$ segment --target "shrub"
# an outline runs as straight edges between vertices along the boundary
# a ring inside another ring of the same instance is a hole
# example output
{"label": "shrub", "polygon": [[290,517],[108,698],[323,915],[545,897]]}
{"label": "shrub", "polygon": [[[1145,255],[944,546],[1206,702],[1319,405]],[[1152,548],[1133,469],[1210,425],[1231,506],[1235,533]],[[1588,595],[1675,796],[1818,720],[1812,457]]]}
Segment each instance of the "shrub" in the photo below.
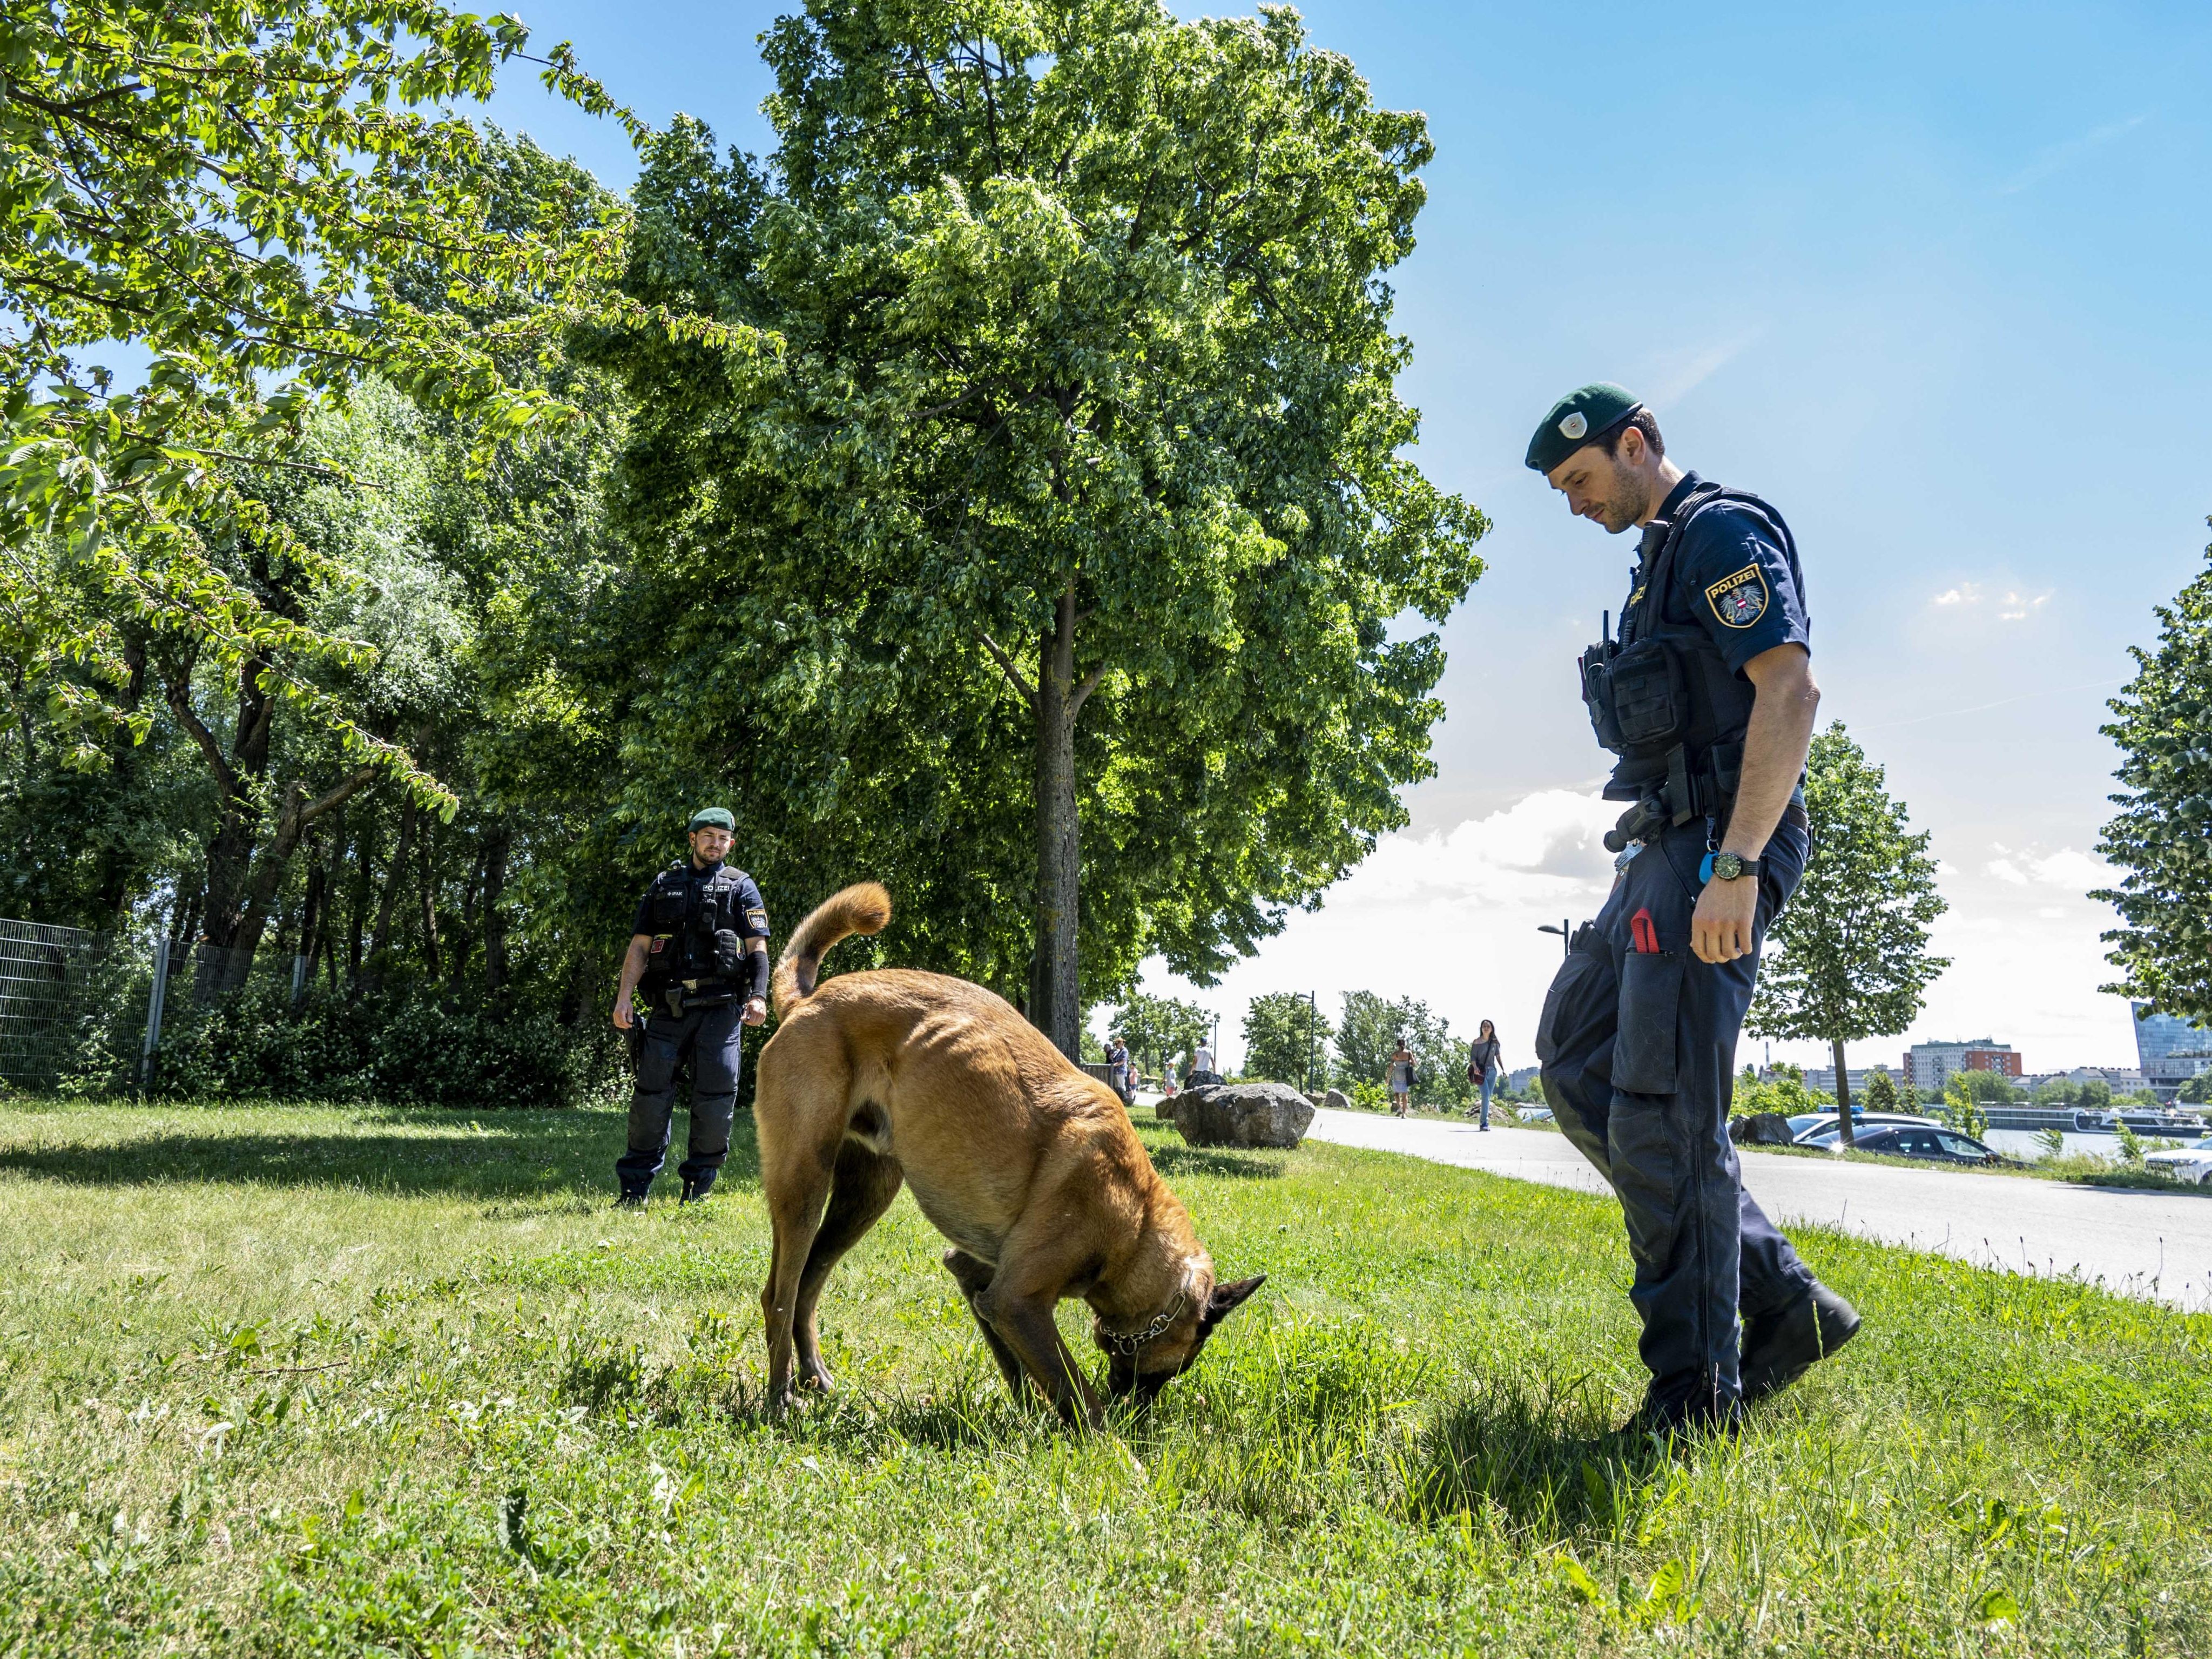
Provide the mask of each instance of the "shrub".
{"label": "shrub", "polygon": [[351,998],[325,990],[310,991],[296,1006],[281,987],[254,987],[207,1002],[171,1006],[149,1091],[163,1097],[307,1098],[492,1109],[506,1106],[568,1107],[604,1100],[620,1091],[623,1068],[619,1040],[596,1023],[563,1026],[549,1009],[526,1007],[422,982]]}

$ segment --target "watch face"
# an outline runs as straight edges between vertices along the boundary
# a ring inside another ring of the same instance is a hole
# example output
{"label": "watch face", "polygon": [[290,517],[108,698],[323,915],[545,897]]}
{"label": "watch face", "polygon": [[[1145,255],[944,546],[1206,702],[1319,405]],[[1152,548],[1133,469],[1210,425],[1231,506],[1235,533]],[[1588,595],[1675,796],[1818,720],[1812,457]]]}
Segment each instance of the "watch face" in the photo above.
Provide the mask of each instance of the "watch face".
{"label": "watch face", "polygon": [[1740,878],[1743,872],[1742,860],[1740,855],[1731,853],[1723,853],[1716,856],[1714,862],[1714,873],[1717,878],[1725,880],[1733,880]]}

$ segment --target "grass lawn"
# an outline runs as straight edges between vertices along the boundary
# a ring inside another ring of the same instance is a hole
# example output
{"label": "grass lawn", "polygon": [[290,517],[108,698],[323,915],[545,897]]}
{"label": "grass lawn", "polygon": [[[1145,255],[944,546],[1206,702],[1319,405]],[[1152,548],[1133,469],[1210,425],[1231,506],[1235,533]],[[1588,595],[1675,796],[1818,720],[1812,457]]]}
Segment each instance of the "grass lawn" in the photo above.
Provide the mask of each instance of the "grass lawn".
{"label": "grass lawn", "polygon": [[767,1240],[746,1139],[711,1205],[609,1210],[619,1115],[0,1104],[0,1653],[1115,1653],[2033,1655],[2205,1652],[2212,1635],[2212,1318],[1814,1232],[1800,1248],[1869,1317],[1860,1341],[1758,1416],[1741,1439],[1668,1449],[1612,1435],[1641,1390],[1618,1212],[1593,1197],[1321,1144],[1289,1154],[1195,1153],[1140,1115],[1140,1128],[1226,1273],[1272,1276],[1150,1418],[1079,1439],[1008,1401],[913,1205],[903,1199],[832,1281],[823,1323],[841,1395],[781,1425],[761,1420],[757,1301]]}

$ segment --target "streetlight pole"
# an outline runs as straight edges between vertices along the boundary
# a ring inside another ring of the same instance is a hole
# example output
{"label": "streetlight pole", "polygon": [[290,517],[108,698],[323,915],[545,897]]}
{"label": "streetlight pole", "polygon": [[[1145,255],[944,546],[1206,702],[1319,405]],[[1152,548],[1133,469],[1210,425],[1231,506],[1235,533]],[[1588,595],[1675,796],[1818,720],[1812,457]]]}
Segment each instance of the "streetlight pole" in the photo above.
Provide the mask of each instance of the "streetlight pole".
{"label": "streetlight pole", "polygon": [[1556,934],[1563,939],[1563,957],[1571,954],[1571,932],[1569,919],[1564,917],[1559,927],[1555,928],[1548,925],[1540,925],[1537,931],[1548,934]]}

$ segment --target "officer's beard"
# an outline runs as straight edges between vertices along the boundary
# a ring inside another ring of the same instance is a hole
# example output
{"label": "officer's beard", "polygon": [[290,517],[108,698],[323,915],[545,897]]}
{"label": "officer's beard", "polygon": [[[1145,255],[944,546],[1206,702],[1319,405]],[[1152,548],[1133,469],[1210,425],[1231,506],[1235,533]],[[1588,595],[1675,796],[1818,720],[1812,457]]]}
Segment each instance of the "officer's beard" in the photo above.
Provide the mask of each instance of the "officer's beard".
{"label": "officer's beard", "polygon": [[1613,479],[1607,497],[1597,503],[1597,520],[1610,534],[1619,535],[1634,527],[1644,514],[1639,478],[1615,458],[1607,458]]}

